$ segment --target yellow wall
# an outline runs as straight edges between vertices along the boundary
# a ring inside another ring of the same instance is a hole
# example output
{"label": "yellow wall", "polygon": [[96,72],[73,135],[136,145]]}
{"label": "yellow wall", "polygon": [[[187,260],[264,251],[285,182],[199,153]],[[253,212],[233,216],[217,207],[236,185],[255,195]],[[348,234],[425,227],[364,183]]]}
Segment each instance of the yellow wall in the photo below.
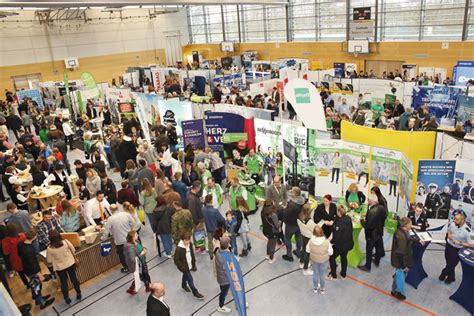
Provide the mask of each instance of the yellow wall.
{"label": "yellow wall", "polygon": [[[92,57],[79,58],[79,68],[73,72],[69,72],[69,80],[79,79],[81,72],[89,72],[94,75],[97,82],[102,82],[106,81],[110,83],[112,78],[117,78],[127,71],[125,70],[130,66],[146,66],[150,64],[166,64],[166,57],[164,49],[125,53]],[[65,68],[64,61],[60,61],[50,62],[0,67],[0,91],[4,91],[4,89],[13,89],[12,76],[26,75],[27,74],[41,73],[43,81],[62,81]]]}
{"label": "yellow wall", "polygon": [[413,172],[412,201],[414,200],[416,189],[416,184],[418,165],[419,160],[426,159],[433,159],[436,142],[436,132],[418,132],[396,131],[371,128],[352,124],[346,121],[342,121],[341,132],[341,139],[347,141],[373,146],[401,151],[413,163]]}
{"label": "yellow wall", "polygon": [[[403,61],[406,63],[415,64],[419,67],[426,66],[444,68],[448,69],[448,76],[451,76],[452,69],[458,60],[470,60],[474,59],[474,42],[449,42],[449,49],[441,49],[442,42],[386,42],[370,44],[370,49],[373,53],[366,55],[360,55],[356,58],[346,53],[347,47],[341,43],[325,42],[293,42],[289,43],[243,43],[236,45],[237,52],[233,53],[222,53],[218,44],[194,44],[183,47],[183,56],[189,55],[194,51],[198,51],[202,54],[204,59],[213,59],[225,56],[238,55],[247,50],[254,50],[258,51],[258,60],[274,60],[287,57],[304,58],[314,62],[322,62],[326,68],[332,68],[333,62],[341,62],[354,63],[358,64],[358,69],[364,69],[364,60],[384,60]],[[427,55],[425,59],[421,56],[415,56],[420,54]]]}

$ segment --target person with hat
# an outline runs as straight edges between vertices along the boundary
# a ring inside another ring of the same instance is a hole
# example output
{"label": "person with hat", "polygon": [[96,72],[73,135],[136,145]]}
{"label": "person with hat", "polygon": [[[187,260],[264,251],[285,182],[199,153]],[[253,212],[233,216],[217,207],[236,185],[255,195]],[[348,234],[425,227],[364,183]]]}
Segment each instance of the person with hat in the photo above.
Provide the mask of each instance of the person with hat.
{"label": "person with hat", "polygon": [[225,300],[229,290],[230,286],[226,273],[224,266],[224,263],[222,257],[223,252],[230,252],[229,248],[230,242],[229,237],[220,237],[220,247],[214,250],[215,262],[214,260],[215,266],[215,275],[218,283],[220,287],[219,302],[219,307],[217,308],[217,312],[227,314],[231,313],[231,309],[225,306]]}
{"label": "person with hat", "polygon": [[462,192],[463,202],[466,203],[470,204],[474,204],[474,192],[472,184],[472,180],[468,179],[467,181],[467,185],[463,188]]}
{"label": "person with hat", "polygon": [[425,203],[424,203],[428,218],[436,218],[436,215],[439,209],[442,205],[441,197],[440,196],[437,191],[438,187],[438,185],[434,183],[430,183],[428,187],[429,187],[429,192],[426,197]]}
{"label": "person with hat", "polygon": [[461,248],[466,247],[474,247],[474,243],[470,240],[471,229],[469,227],[465,222],[466,216],[463,212],[458,212],[454,217],[454,221],[449,223],[448,227],[445,251],[445,255],[446,265],[439,276],[439,280],[449,284],[455,281],[455,269],[460,260],[458,253]]}
{"label": "person with hat", "polygon": [[411,220],[412,224],[412,228],[419,231],[426,231],[426,228],[429,227],[427,216],[425,212],[424,211],[424,207],[422,203],[417,203],[415,206],[414,210],[409,211],[407,215],[407,217]]}
{"label": "person with hat", "polygon": [[329,238],[333,230],[334,223],[336,220],[336,212],[337,208],[335,203],[332,203],[332,197],[330,194],[326,194],[323,198],[323,203],[319,204],[316,209],[313,215],[313,219],[316,224],[320,224],[323,230],[326,237]]}

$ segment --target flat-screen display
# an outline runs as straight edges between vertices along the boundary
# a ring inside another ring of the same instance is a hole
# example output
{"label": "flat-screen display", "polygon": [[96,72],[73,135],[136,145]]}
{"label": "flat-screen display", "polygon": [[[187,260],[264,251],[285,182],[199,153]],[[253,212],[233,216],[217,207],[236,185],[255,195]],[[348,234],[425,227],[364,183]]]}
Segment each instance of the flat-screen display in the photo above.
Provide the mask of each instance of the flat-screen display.
{"label": "flat-screen display", "polygon": [[294,163],[297,163],[297,160],[296,147],[284,139],[283,140],[283,149],[284,155]]}

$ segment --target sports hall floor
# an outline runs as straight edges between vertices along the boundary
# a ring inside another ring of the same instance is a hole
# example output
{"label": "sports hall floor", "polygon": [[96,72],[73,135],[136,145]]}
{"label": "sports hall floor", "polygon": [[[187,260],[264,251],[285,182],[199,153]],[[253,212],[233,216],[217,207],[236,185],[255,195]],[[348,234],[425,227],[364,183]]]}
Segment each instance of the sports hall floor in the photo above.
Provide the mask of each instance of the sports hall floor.
{"label": "sports hall floor", "polygon": [[[264,260],[266,241],[259,228],[261,223],[259,213],[249,216],[251,229],[250,238],[253,247],[248,257],[240,259],[240,264],[243,272],[248,305],[248,315],[315,315],[321,313],[329,315],[468,315],[467,311],[448,297],[459,287],[461,279],[461,269],[459,265],[456,270],[456,282],[446,285],[437,278],[444,265],[443,245],[430,244],[424,256],[424,266],[429,277],[422,282],[417,290],[408,285],[407,300],[403,302],[391,297],[390,294],[393,270],[390,264],[391,235],[385,234],[385,244],[386,254],[378,268],[373,266],[371,274],[349,267],[347,280],[327,281],[325,295],[315,294],[312,289],[312,277],[303,275],[296,260],[290,263],[281,259],[284,249],[279,249],[276,254],[277,260],[272,266]],[[201,302],[181,289],[181,277],[172,260],[165,257],[158,257],[153,245],[151,229],[147,224],[140,232],[143,243],[149,249],[148,264],[151,280],[165,283],[166,289],[165,299],[171,309],[171,315],[219,315],[215,310],[218,304],[219,287],[215,279],[209,255],[196,255],[198,271],[193,273],[196,286],[205,297]],[[145,315],[147,295],[143,287],[136,296],[131,297],[125,292],[132,280],[132,274],[124,275],[117,268],[93,284],[82,288],[83,301],[75,302],[75,293],[71,293],[72,303],[69,307],[65,304],[59,292],[55,293],[57,303],[51,309],[39,314],[48,316],[63,315],[97,316],[106,315]],[[14,288],[21,285],[23,296],[19,303],[27,303],[29,294],[19,282],[13,282],[13,292],[18,293],[20,289]],[[77,158],[84,159],[81,151],[75,150],[68,155],[71,163]],[[232,315],[237,315],[230,293],[226,304],[233,310]],[[120,179],[118,172],[110,175],[119,187]],[[361,249],[365,250],[365,243],[361,232],[360,241]],[[48,286],[43,294],[51,294],[51,286]],[[5,205],[0,205],[0,209],[4,209]],[[221,212],[226,212],[224,207]]]}

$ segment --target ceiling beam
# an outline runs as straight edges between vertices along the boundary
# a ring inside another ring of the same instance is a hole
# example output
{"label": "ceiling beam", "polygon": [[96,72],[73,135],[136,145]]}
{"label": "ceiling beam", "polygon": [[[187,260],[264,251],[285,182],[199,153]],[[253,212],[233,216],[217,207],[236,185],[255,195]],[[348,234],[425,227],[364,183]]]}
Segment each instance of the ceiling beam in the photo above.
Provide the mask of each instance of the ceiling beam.
{"label": "ceiling beam", "polygon": [[41,0],[36,1],[32,0],[27,1],[23,0],[0,0],[0,7],[71,7],[115,6],[159,5],[213,5],[258,4],[262,5],[280,4],[284,4],[288,3],[288,0],[126,0],[76,0],[72,1],[58,0],[49,0],[45,1]]}

